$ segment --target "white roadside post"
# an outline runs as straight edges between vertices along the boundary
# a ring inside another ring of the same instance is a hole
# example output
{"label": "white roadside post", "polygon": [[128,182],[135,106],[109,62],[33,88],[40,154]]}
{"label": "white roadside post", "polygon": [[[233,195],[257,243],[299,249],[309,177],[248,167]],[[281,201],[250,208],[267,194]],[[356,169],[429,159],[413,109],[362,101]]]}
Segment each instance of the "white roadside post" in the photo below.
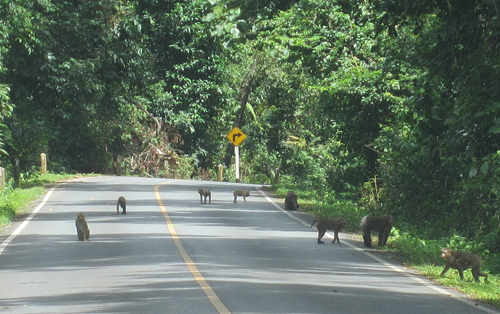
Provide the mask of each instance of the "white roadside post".
{"label": "white roadside post", "polygon": [[239,128],[235,126],[227,135],[226,138],[230,141],[232,142],[235,147],[235,176],[236,182],[240,182],[240,178],[239,151],[239,145],[245,140],[246,136]]}
{"label": "white roadside post", "polygon": [[47,172],[47,164],[46,155],[45,153],[41,153],[40,155],[41,163],[41,174],[46,174]]}

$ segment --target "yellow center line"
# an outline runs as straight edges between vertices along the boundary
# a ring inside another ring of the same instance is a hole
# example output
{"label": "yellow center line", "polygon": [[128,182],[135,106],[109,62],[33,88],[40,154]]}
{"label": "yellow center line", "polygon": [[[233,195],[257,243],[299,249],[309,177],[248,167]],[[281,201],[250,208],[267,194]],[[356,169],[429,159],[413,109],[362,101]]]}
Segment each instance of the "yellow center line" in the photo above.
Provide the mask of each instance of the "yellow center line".
{"label": "yellow center line", "polygon": [[170,218],[166,209],[162,202],[161,197],[159,191],[160,186],[172,181],[167,181],[154,186],[155,194],[157,201],[165,219],[168,229],[173,240],[179,252],[188,268],[192,274],[194,278],[198,283],[206,295],[217,311],[221,314],[231,314],[229,310],[225,306],[216,294],[200,272],[185,250],[178,236]]}

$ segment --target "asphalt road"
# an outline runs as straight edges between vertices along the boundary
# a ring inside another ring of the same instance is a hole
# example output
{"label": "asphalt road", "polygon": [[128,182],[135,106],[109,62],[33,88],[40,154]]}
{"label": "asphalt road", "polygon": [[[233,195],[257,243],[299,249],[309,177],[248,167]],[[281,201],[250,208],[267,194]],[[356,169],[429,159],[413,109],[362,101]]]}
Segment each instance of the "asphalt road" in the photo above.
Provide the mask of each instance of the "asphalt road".
{"label": "asphalt road", "polygon": [[[461,296],[439,287],[384,259],[384,255],[363,247],[361,241],[340,235],[342,244],[316,244],[317,233],[304,216],[285,212],[254,185],[218,182],[119,177],[92,177],[57,185],[23,223],[15,223],[4,231],[0,239],[0,313],[247,313],[455,313],[498,313],[489,307],[472,302]],[[90,230],[90,241],[78,241],[74,221],[78,212],[85,213]],[[212,204],[201,204],[197,191],[199,187],[212,189]],[[251,196],[234,204],[231,189],[250,189]],[[127,198],[127,215],[116,215],[116,200],[121,194]]]}

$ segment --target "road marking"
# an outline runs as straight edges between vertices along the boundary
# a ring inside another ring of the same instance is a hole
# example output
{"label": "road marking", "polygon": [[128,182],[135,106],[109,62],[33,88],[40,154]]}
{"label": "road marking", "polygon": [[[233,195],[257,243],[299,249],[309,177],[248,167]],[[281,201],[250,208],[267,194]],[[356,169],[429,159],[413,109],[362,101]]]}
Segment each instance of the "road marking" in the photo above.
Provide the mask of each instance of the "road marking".
{"label": "road marking", "polygon": [[[301,219],[288,212],[288,211],[283,209],[282,207],[278,205],[264,192],[262,190],[258,185],[256,188],[266,199],[269,202],[280,211],[285,214],[289,216],[291,218],[305,225],[306,226],[311,227],[311,224],[309,224]],[[328,236],[330,236],[329,233]]]}
{"label": "road marking", "polygon": [[[465,296],[454,293],[438,287],[431,283],[412,274],[407,272],[403,269],[384,260],[378,257],[362,248],[353,245],[343,240],[343,244],[345,244],[351,248],[366,255],[394,271],[398,272],[415,281],[431,289],[444,295],[449,296],[455,299],[482,311],[493,314],[498,314],[499,312],[495,310],[490,309],[468,299]],[[290,217],[299,222],[309,227],[310,227],[310,224],[295,216],[285,210],[280,206],[275,203],[266,193],[262,191],[260,187],[257,187],[257,189],[266,199],[269,202],[280,211],[286,214]],[[334,238],[328,231],[325,235],[332,239]]]}
{"label": "road marking", "polygon": [[221,314],[232,314],[225,306],[197,268],[195,264],[191,259],[185,250],[177,234],[173,224],[163,203],[159,191],[159,187],[173,181],[167,181],[154,186],[155,194],[157,201],[165,219],[168,229],[173,240],[179,252],[188,268],[192,274],[194,278],[198,283],[206,295],[217,311]]}
{"label": "road marking", "polygon": [[4,250],[8,245],[26,226],[38,212],[45,204],[46,203],[53,192],[57,185],[54,185],[45,196],[41,203],[33,210],[30,214],[15,230],[7,239],[0,244],[0,254],[2,254]]}

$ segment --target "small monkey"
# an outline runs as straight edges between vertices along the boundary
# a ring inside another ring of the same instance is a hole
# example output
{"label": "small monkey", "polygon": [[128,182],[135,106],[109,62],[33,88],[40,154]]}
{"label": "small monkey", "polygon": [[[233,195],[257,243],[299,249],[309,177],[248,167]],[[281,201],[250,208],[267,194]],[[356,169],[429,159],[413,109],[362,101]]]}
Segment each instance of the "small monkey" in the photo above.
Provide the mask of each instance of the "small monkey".
{"label": "small monkey", "polygon": [[294,211],[297,210],[299,207],[299,205],[297,201],[297,197],[296,193],[292,191],[288,191],[286,195],[285,202],[284,201],[285,209],[286,210]]}
{"label": "small monkey", "polygon": [[346,223],[347,222],[343,219],[320,219],[316,218],[311,226],[312,227],[315,223],[318,230],[318,235],[317,242],[318,244],[322,244],[325,242],[321,240],[325,234],[327,229],[329,230],[333,230],[334,232],[334,238],[332,242],[333,243],[335,243],[335,241],[340,244],[339,238],[338,234],[341,229],[345,227]]}
{"label": "small monkey", "polygon": [[445,267],[439,276],[443,276],[450,268],[457,269],[462,280],[464,279],[463,275],[463,271],[467,269],[471,268],[472,273],[474,278],[476,282],[479,282],[479,276],[485,277],[485,282],[487,281],[488,275],[482,272],[481,269],[482,260],[480,256],[471,253],[459,251],[453,251],[449,248],[443,248],[441,256],[445,261]]}
{"label": "small monkey", "polygon": [[199,187],[198,192],[200,195],[200,203],[203,203],[203,198],[204,196],[204,201],[205,205],[206,203],[207,196],[209,199],[209,204],[211,204],[211,193],[210,189],[208,190],[203,190],[201,187],[200,189]]}
{"label": "small monkey", "polygon": [[87,224],[85,217],[83,213],[78,213],[75,221],[75,225],[77,230],[78,240],[81,241],[88,241],[90,236],[90,231]]}
{"label": "small monkey", "polygon": [[117,204],[117,214],[119,214],[119,208],[121,207],[123,210],[122,214],[126,214],[126,199],[122,196],[121,195],[118,199]]}
{"label": "small monkey", "polygon": [[248,190],[234,190],[233,193],[234,199],[233,203],[236,203],[237,201],[237,197],[241,195],[246,203],[246,197],[250,196],[250,194]]}

